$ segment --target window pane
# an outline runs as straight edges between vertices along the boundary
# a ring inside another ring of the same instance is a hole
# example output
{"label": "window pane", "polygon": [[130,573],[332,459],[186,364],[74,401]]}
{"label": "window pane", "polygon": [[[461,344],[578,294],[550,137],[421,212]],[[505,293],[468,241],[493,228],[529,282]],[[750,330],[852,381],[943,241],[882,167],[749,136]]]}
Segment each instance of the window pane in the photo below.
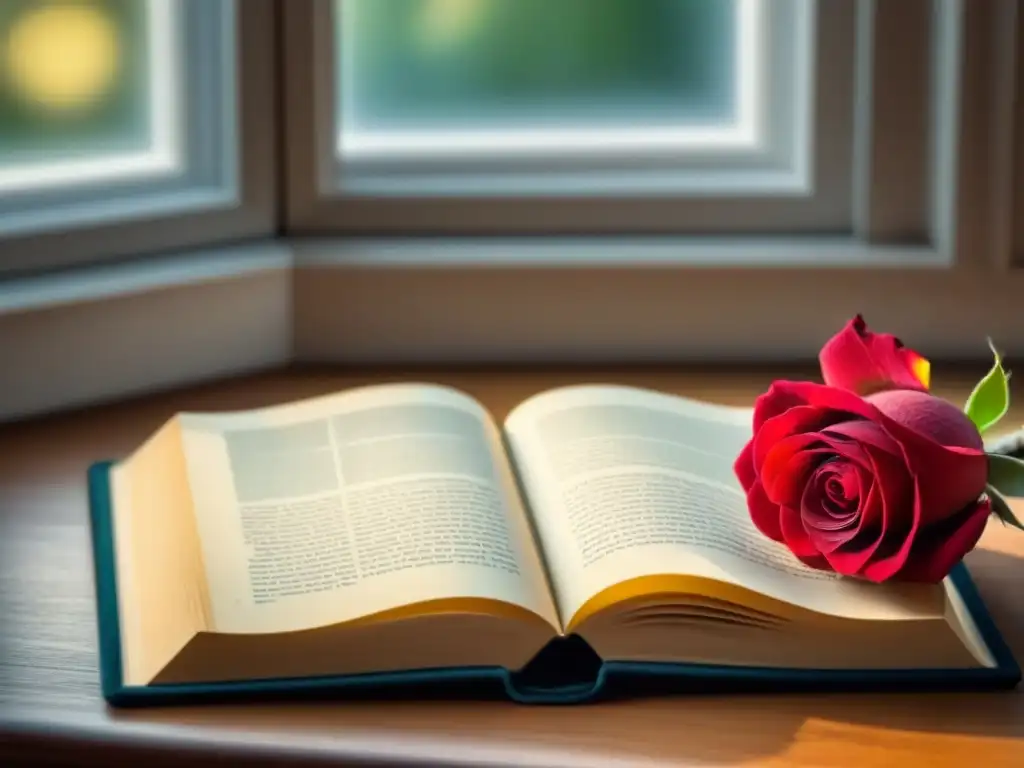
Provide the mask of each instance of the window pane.
{"label": "window pane", "polygon": [[137,171],[152,171],[170,160],[173,128],[169,112],[172,93],[173,9],[171,0],[5,0],[0,6],[0,192],[121,176]]}
{"label": "window pane", "polygon": [[590,131],[723,124],[733,121],[737,106],[736,47],[739,0],[339,0],[342,137],[399,132],[585,129]]}

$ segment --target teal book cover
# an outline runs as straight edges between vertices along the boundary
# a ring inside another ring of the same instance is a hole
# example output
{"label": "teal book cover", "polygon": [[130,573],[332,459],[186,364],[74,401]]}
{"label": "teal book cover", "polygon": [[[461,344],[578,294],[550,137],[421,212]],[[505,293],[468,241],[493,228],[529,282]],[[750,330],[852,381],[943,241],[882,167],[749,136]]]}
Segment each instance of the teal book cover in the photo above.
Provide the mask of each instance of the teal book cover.
{"label": "teal book cover", "polygon": [[297,678],[207,683],[171,683],[142,686],[125,685],[123,674],[110,485],[111,462],[98,462],[89,469],[88,480],[100,658],[100,680],[103,696],[111,705],[125,707],[238,700],[321,697],[340,698],[437,698],[507,699],[524,704],[577,704],[617,698],[673,694],[838,691],[940,691],[1012,689],[1021,681],[1021,669],[988,612],[965,566],[959,565],[951,576],[994,660],[995,666],[969,669],[845,670],[786,669],[692,664],[604,661],[578,636],[555,639],[521,670],[486,667],[417,670],[395,673],[372,673],[333,677]]}

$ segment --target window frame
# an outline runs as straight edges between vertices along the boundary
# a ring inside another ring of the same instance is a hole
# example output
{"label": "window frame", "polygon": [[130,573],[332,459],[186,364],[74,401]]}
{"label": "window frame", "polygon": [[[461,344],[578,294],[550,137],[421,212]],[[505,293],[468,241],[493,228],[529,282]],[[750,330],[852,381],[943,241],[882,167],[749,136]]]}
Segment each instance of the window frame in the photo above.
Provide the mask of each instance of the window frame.
{"label": "window frame", "polygon": [[995,71],[992,78],[993,100],[998,108],[994,118],[993,164],[996,174],[993,181],[991,205],[994,216],[991,223],[995,261],[1003,269],[1024,268],[1024,160],[1024,73],[1024,9],[1019,2],[1007,2],[1001,16],[996,17],[998,24],[995,42]]}
{"label": "window frame", "polygon": [[[840,136],[830,158],[815,157],[815,191],[802,212],[794,214],[794,201],[759,198],[633,196],[492,198],[409,196],[394,199],[339,193],[334,176],[334,65],[326,63],[333,48],[330,0],[293,0],[284,9],[284,92],[289,141],[286,147],[286,228],[297,237],[382,237],[575,236],[624,234],[685,237],[687,246],[700,243],[694,238],[733,238],[737,250],[732,262],[768,267],[807,263],[804,256],[779,259],[778,237],[818,237],[822,267],[874,264],[898,249],[898,259],[945,268],[958,262],[987,258],[959,244],[957,232],[970,227],[968,208],[958,191],[987,162],[960,141],[992,116],[972,112],[963,99],[976,99],[983,86],[972,70],[989,54],[986,47],[964,56],[963,46],[992,46],[996,30],[986,28],[976,44],[977,25],[1005,24],[1013,8],[987,8],[957,0],[908,0],[896,4],[872,0],[801,0],[817,6],[818,47],[831,55],[821,58],[814,99],[819,120],[814,135]],[[689,263],[694,249],[683,247],[680,264]],[[313,83],[311,88],[291,87],[298,82]],[[825,212],[814,204],[825,199]]]}
{"label": "window frame", "polygon": [[[1005,104],[1020,41],[1004,30],[1020,26],[1013,3],[954,0],[913,0],[900,4],[873,0],[857,4],[858,56],[877,55],[881,66],[911,56],[933,86],[918,89],[909,109],[890,113],[884,105],[905,105],[907,84],[882,77],[879,66],[858,66],[858,96],[878,117],[856,122],[859,177],[855,227],[832,235],[772,234],[609,236],[592,227],[586,232],[538,237],[427,236],[397,230],[295,239],[295,355],[300,362],[377,363],[430,362],[752,361],[805,358],[825,340],[827,333],[858,312],[916,342],[925,354],[939,357],[984,355],[987,334],[1010,350],[1024,350],[1018,311],[1024,272],[1011,270],[1002,243],[1015,225],[1004,173],[1012,143]],[[917,152],[906,162],[925,169],[927,183],[909,186],[916,198],[897,210],[872,203],[873,192],[892,197],[894,168],[885,158],[893,152]],[[896,29],[927,19],[931,33],[889,45]],[[928,137],[887,135],[899,126],[920,125],[923,109]]]}
{"label": "window frame", "polygon": [[[656,181],[664,189],[637,194],[616,192],[617,176],[607,177],[609,191],[598,195],[580,193],[572,175],[543,181],[568,187],[570,193],[554,196],[537,194],[503,195],[482,176],[463,180],[465,193],[381,195],[375,190],[344,190],[335,154],[337,102],[333,0],[294,0],[284,6],[283,64],[288,141],[286,158],[287,196],[286,223],[289,231],[297,235],[353,234],[510,235],[514,234],[731,232],[760,233],[807,231],[830,233],[849,229],[852,122],[854,0],[836,0],[808,6],[817,10],[809,15],[817,31],[813,45],[831,51],[815,70],[809,105],[815,116],[810,143],[813,154],[808,171],[784,172],[782,182],[759,178],[753,165],[718,193],[702,194]],[[777,10],[787,4],[794,8],[806,0],[771,0]],[[778,12],[770,18],[775,35],[785,14]],[[413,187],[416,177],[404,177]],[[801,177],[810,173],[810,185]]]}
{"label": "window frame", "polygon": [[[374,237],[336,231],[319,238],[295,232],[168,254],[139,253],[143,258],[28,277],[0,275],[0,394],[0,420],[293,363],[414,365],[632,363],[659,365],[808,360],[832,332],[859,311],[877,328],[895,331],[933,360],[986,360],[989,335],[1010,358],[1024,357],[1020,296],[1024,294],[1024,217],[1014,216],[1024,200],[1024,122],[1019,98],[1024,12],[1016,0],[857,0],[857,26],[894,24],[891,14],[928,15],[934,35],[900,41],[900,47],[927,61],[934,88],[898,97],[878,68],[858,70],[859,97],[877,111],[894,102],[927,105],[928,142],[888,134],[913,117],[896,113],[857,124],[887,127],[854,143],[856,153],[872,152],[854,194],[891,189],[880,176],[893,170],[885,153],[913,150],[929,171],[929,182],[899,228],[873,218],[871,206],[859,209],[858,229],[826,236],[580,236],[404,236]],[[259,38],[274,48],[249,47],[264,78],[245,82],[267,98],[268,82],[282,63],[272,17],[306,0],[246,0],[245,7],[268,22]],[[892,31],[876,28],[858,38],[858,50],[872,50],[862,40],[885,41]],[[304,135],[288,133],[282,146],[301,147]]]}
{"label": "window frame", "polygon": [[274,48],[274,0],[245,0],[243,13],[238,1],[179,0],[177,39],[182,63],[180,98],[185,107],[184,138],[184,168],[181,175],[86,183],[69,188],[59,186],[0,199],[0,277],[126,258],[162,251],[268,235],[276,230],[276,122]]}

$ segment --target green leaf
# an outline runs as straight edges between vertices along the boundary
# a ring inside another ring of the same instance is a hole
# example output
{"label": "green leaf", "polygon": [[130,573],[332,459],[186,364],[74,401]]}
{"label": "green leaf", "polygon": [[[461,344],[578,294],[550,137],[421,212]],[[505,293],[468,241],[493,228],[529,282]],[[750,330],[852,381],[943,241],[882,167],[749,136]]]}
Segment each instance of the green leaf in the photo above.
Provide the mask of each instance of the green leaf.
{"label": "green leaf", "polygon": [[989,339],[989,345],[995,358],[992,368],[980,382],[976,385],[963,410],[982,434],[997,423],[1006,413],[1009,407],[1009,376],[1003,368],[1001,356]]}
{"label": "green leaf", "polygon": [[1024,461],[1008,455],[987,453],[988,463],[988,472],[987,483],[1005,496],[1024,497]]}
{"label": "green leaf", "polygon": [[990,499],[992,510],[1003,523],[1011,525],[1021,530],[1024,530],[1024,526],[1014,513],[1007,501],[1000,492],[988,484],[985,490]]}

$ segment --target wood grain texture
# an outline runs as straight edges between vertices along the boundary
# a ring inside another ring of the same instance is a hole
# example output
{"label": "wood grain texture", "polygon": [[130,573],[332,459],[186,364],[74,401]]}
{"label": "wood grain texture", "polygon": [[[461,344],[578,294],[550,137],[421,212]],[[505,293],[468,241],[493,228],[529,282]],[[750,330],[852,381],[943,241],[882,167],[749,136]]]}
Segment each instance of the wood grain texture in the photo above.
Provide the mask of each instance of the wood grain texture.
{"label": "wood grain texture", "polygon": [[[913,766],[1024,765],[1024,695],[1018,693],[947,695],[774,695],[676,698],[560,708],[526,707],[500,702],[365,702],[177,708],[124,712],[107,710],[99,695],[91,561],[88,541],[85,470],[92,460],[124,456],[177,410],[246,408],[387,380],[437,381],[458,387],[481,399],[500,418],[524,397],[550,386],[584,381],[634,384],[731,404],[748,404],[775,377],[807,377],[807,370],[606,370],[548,371],[395,371],[365,372],[299,371],[254,377],[0,428],[0,764],[107,764],[115,756],[148,764],[229,764],[244,757],[246,764],[309,764],[624,765]],[[968,562],[983,596],[1018,657],[1024,660],[1024,536],[993,522]],[[935,367],[936,393],[961,403],[980,371]],[[1024,422],[1024,409],[1017,406],[1005,422],[1008,430]]]}

